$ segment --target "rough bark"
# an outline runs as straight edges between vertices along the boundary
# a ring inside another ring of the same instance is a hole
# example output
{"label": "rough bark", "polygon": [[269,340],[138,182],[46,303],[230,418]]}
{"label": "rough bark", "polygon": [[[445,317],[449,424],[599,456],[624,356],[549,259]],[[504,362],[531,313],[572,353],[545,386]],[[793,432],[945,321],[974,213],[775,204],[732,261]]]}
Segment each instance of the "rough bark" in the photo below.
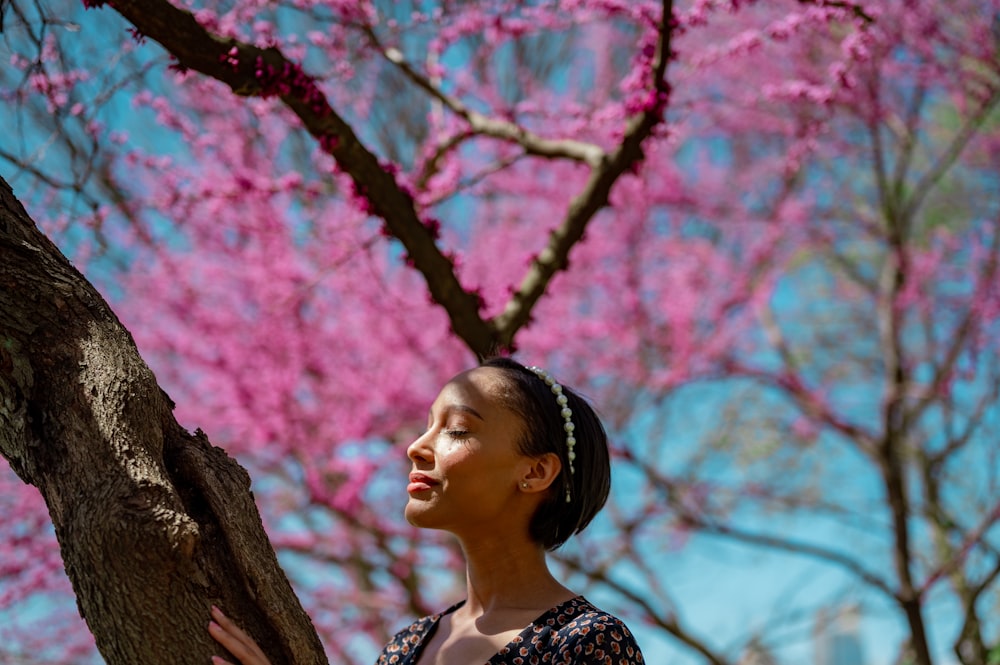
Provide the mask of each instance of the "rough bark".
{"label": "rough bark", "polygon": [[37,487],[45,499],[79,608],[108,664],[207,663],[213,653],[222,653],[206,632],[210,606],[215,603],[237,619],[256,638],[274,663],[326,663],[319,639],[278,564],[254,503],[247,472],[199,432],[191,434],[179,426],[172,414],[173,405],[139,355],[132,338],[99,294],[32,222],[7,183],[0,178],[0,451],[21,479]]}

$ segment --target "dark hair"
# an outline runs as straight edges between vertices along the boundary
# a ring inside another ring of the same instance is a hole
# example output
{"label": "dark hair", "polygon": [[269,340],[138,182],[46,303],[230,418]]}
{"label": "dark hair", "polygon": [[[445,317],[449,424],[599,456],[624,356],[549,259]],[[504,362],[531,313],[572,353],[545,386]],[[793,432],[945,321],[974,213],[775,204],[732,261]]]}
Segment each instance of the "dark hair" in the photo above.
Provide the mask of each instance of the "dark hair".
{"label": "dark hair", "polygon": [[[480,366],[502,370],[510,388],[502,397],[506,406],[519,415],[525,424],[524,432],[518,444],[519,453],[532,457],[550,453],[557,453],[562,463],[561,475],[548,489],[548,494],[532,518],[529,528],[531,538],[549,550],[557,549],[572,535],[582,531],[605,504],[610,490],[610,459],[606,432],[595,411],[585,399],[569,388],[563,386],[575,427],[574,471],[571,475],[563,418],[551,389],[538,376],[521,364],[508,358],[490,358]],[[567,487],[571,495],[571,502],[565,500]]]}

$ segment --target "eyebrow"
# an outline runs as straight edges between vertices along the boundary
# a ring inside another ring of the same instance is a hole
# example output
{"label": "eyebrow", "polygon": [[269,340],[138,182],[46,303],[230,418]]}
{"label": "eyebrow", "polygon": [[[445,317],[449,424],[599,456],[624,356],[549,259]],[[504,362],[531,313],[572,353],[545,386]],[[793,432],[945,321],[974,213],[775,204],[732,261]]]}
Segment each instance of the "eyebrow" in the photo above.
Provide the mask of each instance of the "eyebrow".
{"label": "eyebrow", "polygon": [[485,420],[481,414],[476,410],[470,406],[462,404],[455,404],[452,408],[456,410],[468,413],[476,417],[482,421]]}
{"label": "eyebrow", "polygon": [[[476,417],[485,423],[485,418],[476,410],[472,407],[461,403],[449,404],[445,409],[447,411],[451,410],[464,412]],[[429,412],[429,420],[433,420],[433,413]]]}

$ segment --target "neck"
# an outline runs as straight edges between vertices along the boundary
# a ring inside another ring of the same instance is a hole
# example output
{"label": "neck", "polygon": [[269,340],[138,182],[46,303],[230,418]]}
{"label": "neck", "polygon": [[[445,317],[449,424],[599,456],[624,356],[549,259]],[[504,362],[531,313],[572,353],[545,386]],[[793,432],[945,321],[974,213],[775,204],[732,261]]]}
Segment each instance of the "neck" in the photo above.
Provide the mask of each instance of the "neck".
{"label": "neck", "polygon": [[542,612],[576,595],[559,583],[550,573],[543,548],[526,538],[508,538],[477,539],[474,543],[463,541],[462,545],[467,567],[467,601],[464,610],[477,615],[506,610],[535,610]]}

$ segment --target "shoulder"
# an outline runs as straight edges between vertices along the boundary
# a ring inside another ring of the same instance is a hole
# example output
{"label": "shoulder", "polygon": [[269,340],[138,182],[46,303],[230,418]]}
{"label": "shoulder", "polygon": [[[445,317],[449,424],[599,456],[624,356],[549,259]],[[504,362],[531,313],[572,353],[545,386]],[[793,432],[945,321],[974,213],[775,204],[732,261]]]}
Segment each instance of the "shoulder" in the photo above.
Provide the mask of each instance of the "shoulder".
{"label": "shoulder", "polygon": [[384,647],[375,665],[402,665],[414,662],[424,642],[429,638],[442,616],[455,610],[461,603],[457,603],[443,612],[426,616],[416,620],[408,626],[396,633],[393,637]]}
{"label": "shoulder", "polygon": [[396,633],[390,641],[384,646],[376,665],[392,665],[405,663],[409,661],[415,651],[423,641],[438,615],[432,615],[417,620],[405,628]]}
{"label": "shoulder", "polygon": [[539,618],[532,627],[532,633],[528,640],[530,644],[520,644],[520,655],[547,654],[552,665],[643,665],[644,659],[635,639],[623,621],[593,605],[581,596],[566,602]]}
{"label": "shoulder", "polygon": [[623,621],[611,614],[597,608],[581,597],[575,600],[579,601],[571,618],[558,632],[564,639],[556,663],[615,665],[642,665],[644,661],[636,640]]}

